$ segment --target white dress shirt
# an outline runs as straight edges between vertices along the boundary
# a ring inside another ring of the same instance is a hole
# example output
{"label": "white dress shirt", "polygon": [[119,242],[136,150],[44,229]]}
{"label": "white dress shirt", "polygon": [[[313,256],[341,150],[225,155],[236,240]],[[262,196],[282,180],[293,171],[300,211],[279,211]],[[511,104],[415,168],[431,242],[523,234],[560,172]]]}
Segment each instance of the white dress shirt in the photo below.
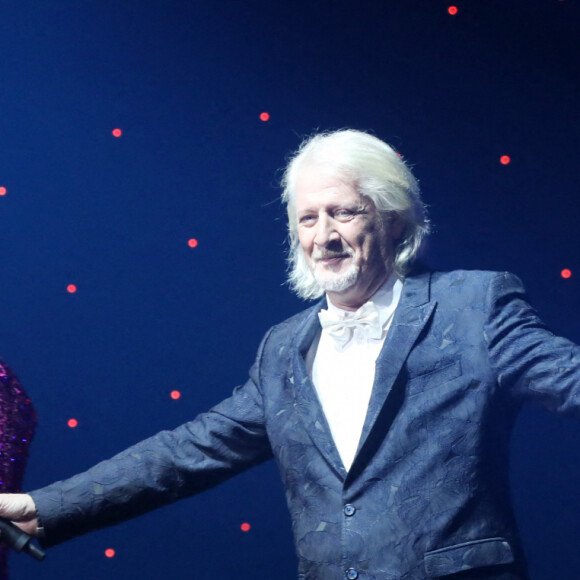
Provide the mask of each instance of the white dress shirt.
{"label": "white dress shirt", "polygon": [[[311,346],[306,359],[308,370],[331,431],[336,446],[345,468],[350,469],[358,446],[371,395],[375,374],[375,363],[381,350],[401,294],[402,283],[396,276],[392,275],[370,300],[377,306],[383,331],[380,338],[367,338],[363,331],[355,328],[351,339],[343,346],[324,328]],[[354,316],[353,312],[346,311],[336,307],[327,299],[329,314],[334,313],[341,320],[346,320]]]}

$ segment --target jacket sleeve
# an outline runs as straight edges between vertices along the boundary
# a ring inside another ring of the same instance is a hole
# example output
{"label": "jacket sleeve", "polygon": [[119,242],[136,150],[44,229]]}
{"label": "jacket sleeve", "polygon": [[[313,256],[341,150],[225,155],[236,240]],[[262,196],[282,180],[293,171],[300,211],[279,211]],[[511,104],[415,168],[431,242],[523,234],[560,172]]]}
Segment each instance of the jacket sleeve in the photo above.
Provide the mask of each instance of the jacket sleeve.
{"label": "jacket sleeve", "polygon": [[499,385],[510,389],[517,400],[533,402],[557,413],[580,416],[580,347],[566,339],[555,335],[546,327],[526,300],[524,288],[520,280],[512,274],[500,273],[493,279],[488,292],[488,304],[490,315],[485,328],[485,337],[492,367],[496,374]]}
{"label": "jacket sleeve", "polygon": [[205,413],[172,431],[164,431],[131,447],[110,459],[102,462],[85,472],[30,493],[37,507],[39,521],[44,529],[43,546],[48,547],[85,533],[124,521],[214,486],[238,473],[271,457],[271,448],[266,434],[261,391],[259,387],[260,361],[268,334],[261,345],[247,382],[234,390],[232,396]]}

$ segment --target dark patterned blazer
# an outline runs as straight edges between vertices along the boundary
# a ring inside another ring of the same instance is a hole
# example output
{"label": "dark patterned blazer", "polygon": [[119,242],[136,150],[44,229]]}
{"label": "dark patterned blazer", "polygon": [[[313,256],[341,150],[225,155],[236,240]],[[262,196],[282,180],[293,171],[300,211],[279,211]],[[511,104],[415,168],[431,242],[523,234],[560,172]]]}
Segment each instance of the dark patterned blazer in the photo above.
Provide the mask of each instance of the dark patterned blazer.
{"label": "dark patterned blazer", "polygon": [[248,381],[222,403],[173,431],[160,433],[82,474],[32,493],[45,531],[45,546],[137,515],[208,488],[273,456],[279,467],[291,515],[301,580],[380,580],[436,578],[521,579],[527,576],[508,495],[508,442],[517,411],[523,401],[530,400],[556,412],[575,416],[580,408],[580,347],[549,332],[526,302],[521,282],[511,274],[457,271],[410,276],[405,280],[401,300],[377,363],[373,391],[357,454],[349,473],[343,467],[303,359],[320,328],[316,314],[323,302],[270,329],[262,342]]}

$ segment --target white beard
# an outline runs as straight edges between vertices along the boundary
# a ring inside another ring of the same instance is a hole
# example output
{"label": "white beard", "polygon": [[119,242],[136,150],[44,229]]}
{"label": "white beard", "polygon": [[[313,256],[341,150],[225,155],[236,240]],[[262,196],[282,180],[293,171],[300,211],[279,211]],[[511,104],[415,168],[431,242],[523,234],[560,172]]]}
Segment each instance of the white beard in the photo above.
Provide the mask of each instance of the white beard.
{"label": "white beard", "polygon": [[359,267],[355,264],[353,262],[345,272],[337,273],[327,270],[322,270],[315,267],[313,273],[315,280],[322,290],[329,292],[343,292],[354,286],[358,279],[359,275]]}

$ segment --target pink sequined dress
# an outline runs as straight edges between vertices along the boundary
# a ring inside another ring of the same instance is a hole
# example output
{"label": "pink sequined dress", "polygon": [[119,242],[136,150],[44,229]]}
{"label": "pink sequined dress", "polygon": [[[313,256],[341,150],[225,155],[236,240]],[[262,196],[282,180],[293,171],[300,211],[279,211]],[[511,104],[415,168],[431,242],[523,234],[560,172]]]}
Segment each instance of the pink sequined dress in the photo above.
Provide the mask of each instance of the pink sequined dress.
{"label": "pink sequined dress", "polygon": [[[22,483],[30,444],[36,424],[36,414],[30,400],[16,377],[7,365],[0,358],[0,493],[20,492]],[[1,547],[0,552],[0,580],[8,579],[7,562],[7,548]]]}

